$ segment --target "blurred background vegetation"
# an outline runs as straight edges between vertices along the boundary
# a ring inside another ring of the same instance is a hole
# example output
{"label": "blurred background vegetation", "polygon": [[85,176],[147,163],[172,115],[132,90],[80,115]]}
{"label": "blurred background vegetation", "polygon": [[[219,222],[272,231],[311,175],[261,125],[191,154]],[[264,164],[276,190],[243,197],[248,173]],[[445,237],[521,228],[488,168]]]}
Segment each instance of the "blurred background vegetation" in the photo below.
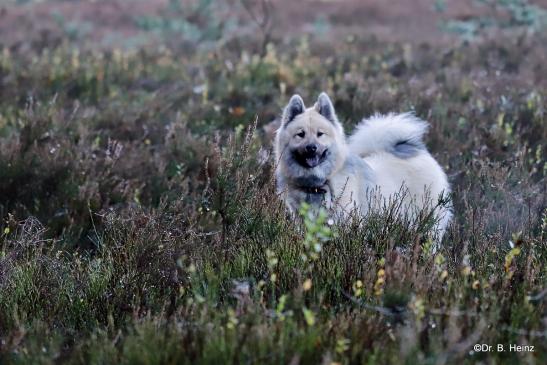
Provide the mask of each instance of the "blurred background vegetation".
{"label": "blurred background vegetation", "polygon": [[[441,1],[305,0],[187,0],[5,0],[0,6],[0,363],[121,363],[134,364],[217,363],[364,364],[405,363],[545,363],[547,359],[546,272],[547,247],[546,148],[547,41],[546,2],[517,0]],[[303,210],[303,225],[292,221],[275,195],[271,144],[281,109],[293,93],[300,93],[310,104],[322,90],[328,92],[348,133],[361,118],[376,112],[411,111],[432,123],[426,145],[447,171],[452,185],[455,220],[439,252],[432,252],[426,213],[416,224],[381,214],[354,219],[337,228]],[[535,353],[474,353],[474,343],[535,345]]]}

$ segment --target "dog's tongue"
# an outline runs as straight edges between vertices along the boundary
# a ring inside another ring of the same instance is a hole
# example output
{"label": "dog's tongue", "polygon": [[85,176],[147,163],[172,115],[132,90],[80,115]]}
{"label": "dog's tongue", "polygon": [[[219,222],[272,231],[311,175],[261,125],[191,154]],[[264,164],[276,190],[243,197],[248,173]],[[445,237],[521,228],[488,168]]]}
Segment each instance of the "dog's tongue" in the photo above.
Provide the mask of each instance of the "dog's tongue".
{"label": "dog's tongue", "polygon": [[314,167],[318,165],[320,160],[320,156],[316,155],[312,157],[306,157],[306,162],[308,166],[313,168]]}

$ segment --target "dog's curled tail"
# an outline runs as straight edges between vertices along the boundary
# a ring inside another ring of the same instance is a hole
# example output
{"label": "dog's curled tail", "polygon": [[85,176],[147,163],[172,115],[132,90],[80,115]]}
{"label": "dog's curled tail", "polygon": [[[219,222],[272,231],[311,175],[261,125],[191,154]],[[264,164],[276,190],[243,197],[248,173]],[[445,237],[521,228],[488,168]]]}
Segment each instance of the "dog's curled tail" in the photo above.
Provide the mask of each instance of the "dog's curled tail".
{"label": "dog's curled tail", "polygon": [[412,112],[400,114],[391,114],[383,115],[377,114],[367,119],[364,119],[357,127],[356,131],[349,139],[349,151],[354,154],[364,157],[381,152],[389,152],[400,158],[407,158],[412,157],[425,150],[425,146],[423,142],[423,137],[428,128],[428,123],[416,117]]}

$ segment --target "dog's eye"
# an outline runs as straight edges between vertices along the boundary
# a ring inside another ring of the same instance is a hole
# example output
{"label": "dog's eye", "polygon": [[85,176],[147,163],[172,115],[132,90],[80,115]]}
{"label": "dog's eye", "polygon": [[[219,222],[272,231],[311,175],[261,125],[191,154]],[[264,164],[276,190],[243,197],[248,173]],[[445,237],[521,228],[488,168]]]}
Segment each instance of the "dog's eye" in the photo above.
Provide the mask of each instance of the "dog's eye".
{"label": "dog's eye", "polygon": [[302,131],[296,134],[296,135],[301,138],[304,138],[305,137],[305,133],[306,132]]}
{"label": "dog's eye", "polygon": [[317,137],[320,137],[325,134],[322,132],[318,132],[317,135]]}

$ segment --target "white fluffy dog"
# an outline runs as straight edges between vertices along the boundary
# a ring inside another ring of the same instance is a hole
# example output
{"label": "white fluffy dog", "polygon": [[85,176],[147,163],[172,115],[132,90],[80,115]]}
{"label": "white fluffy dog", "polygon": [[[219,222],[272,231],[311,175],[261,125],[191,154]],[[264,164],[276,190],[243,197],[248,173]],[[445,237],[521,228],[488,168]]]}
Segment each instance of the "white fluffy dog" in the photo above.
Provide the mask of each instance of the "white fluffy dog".
{"label": "white fluffy dog", "polygon": [[354,133],[347,141],[342,126],[338,120],[332,103],[326,94],[322,93],[313,107],[306,109],[301,96],[293,95],[284,111],[281,124],[276,136],[275,149],[278,163],[276,173],[278,190],[291,212],[295,212],[303,201],[313,206],[324,206],[334,211],[337,216],[342,217],[355,210],[363,214],[372,209],[379,209],[400,198],[403,213],[411,216],[422,209],[431,209],[436,219],[435,234],[441,238],[452,216],[450,207],[445,204],[437,204],[439,197],[445,197],[451,192],[446,175],[440,166],[427,150],[423,142],[423,137],[427,130],[428,124],[410,113],[400,114],[376,115],[361,122]]}

